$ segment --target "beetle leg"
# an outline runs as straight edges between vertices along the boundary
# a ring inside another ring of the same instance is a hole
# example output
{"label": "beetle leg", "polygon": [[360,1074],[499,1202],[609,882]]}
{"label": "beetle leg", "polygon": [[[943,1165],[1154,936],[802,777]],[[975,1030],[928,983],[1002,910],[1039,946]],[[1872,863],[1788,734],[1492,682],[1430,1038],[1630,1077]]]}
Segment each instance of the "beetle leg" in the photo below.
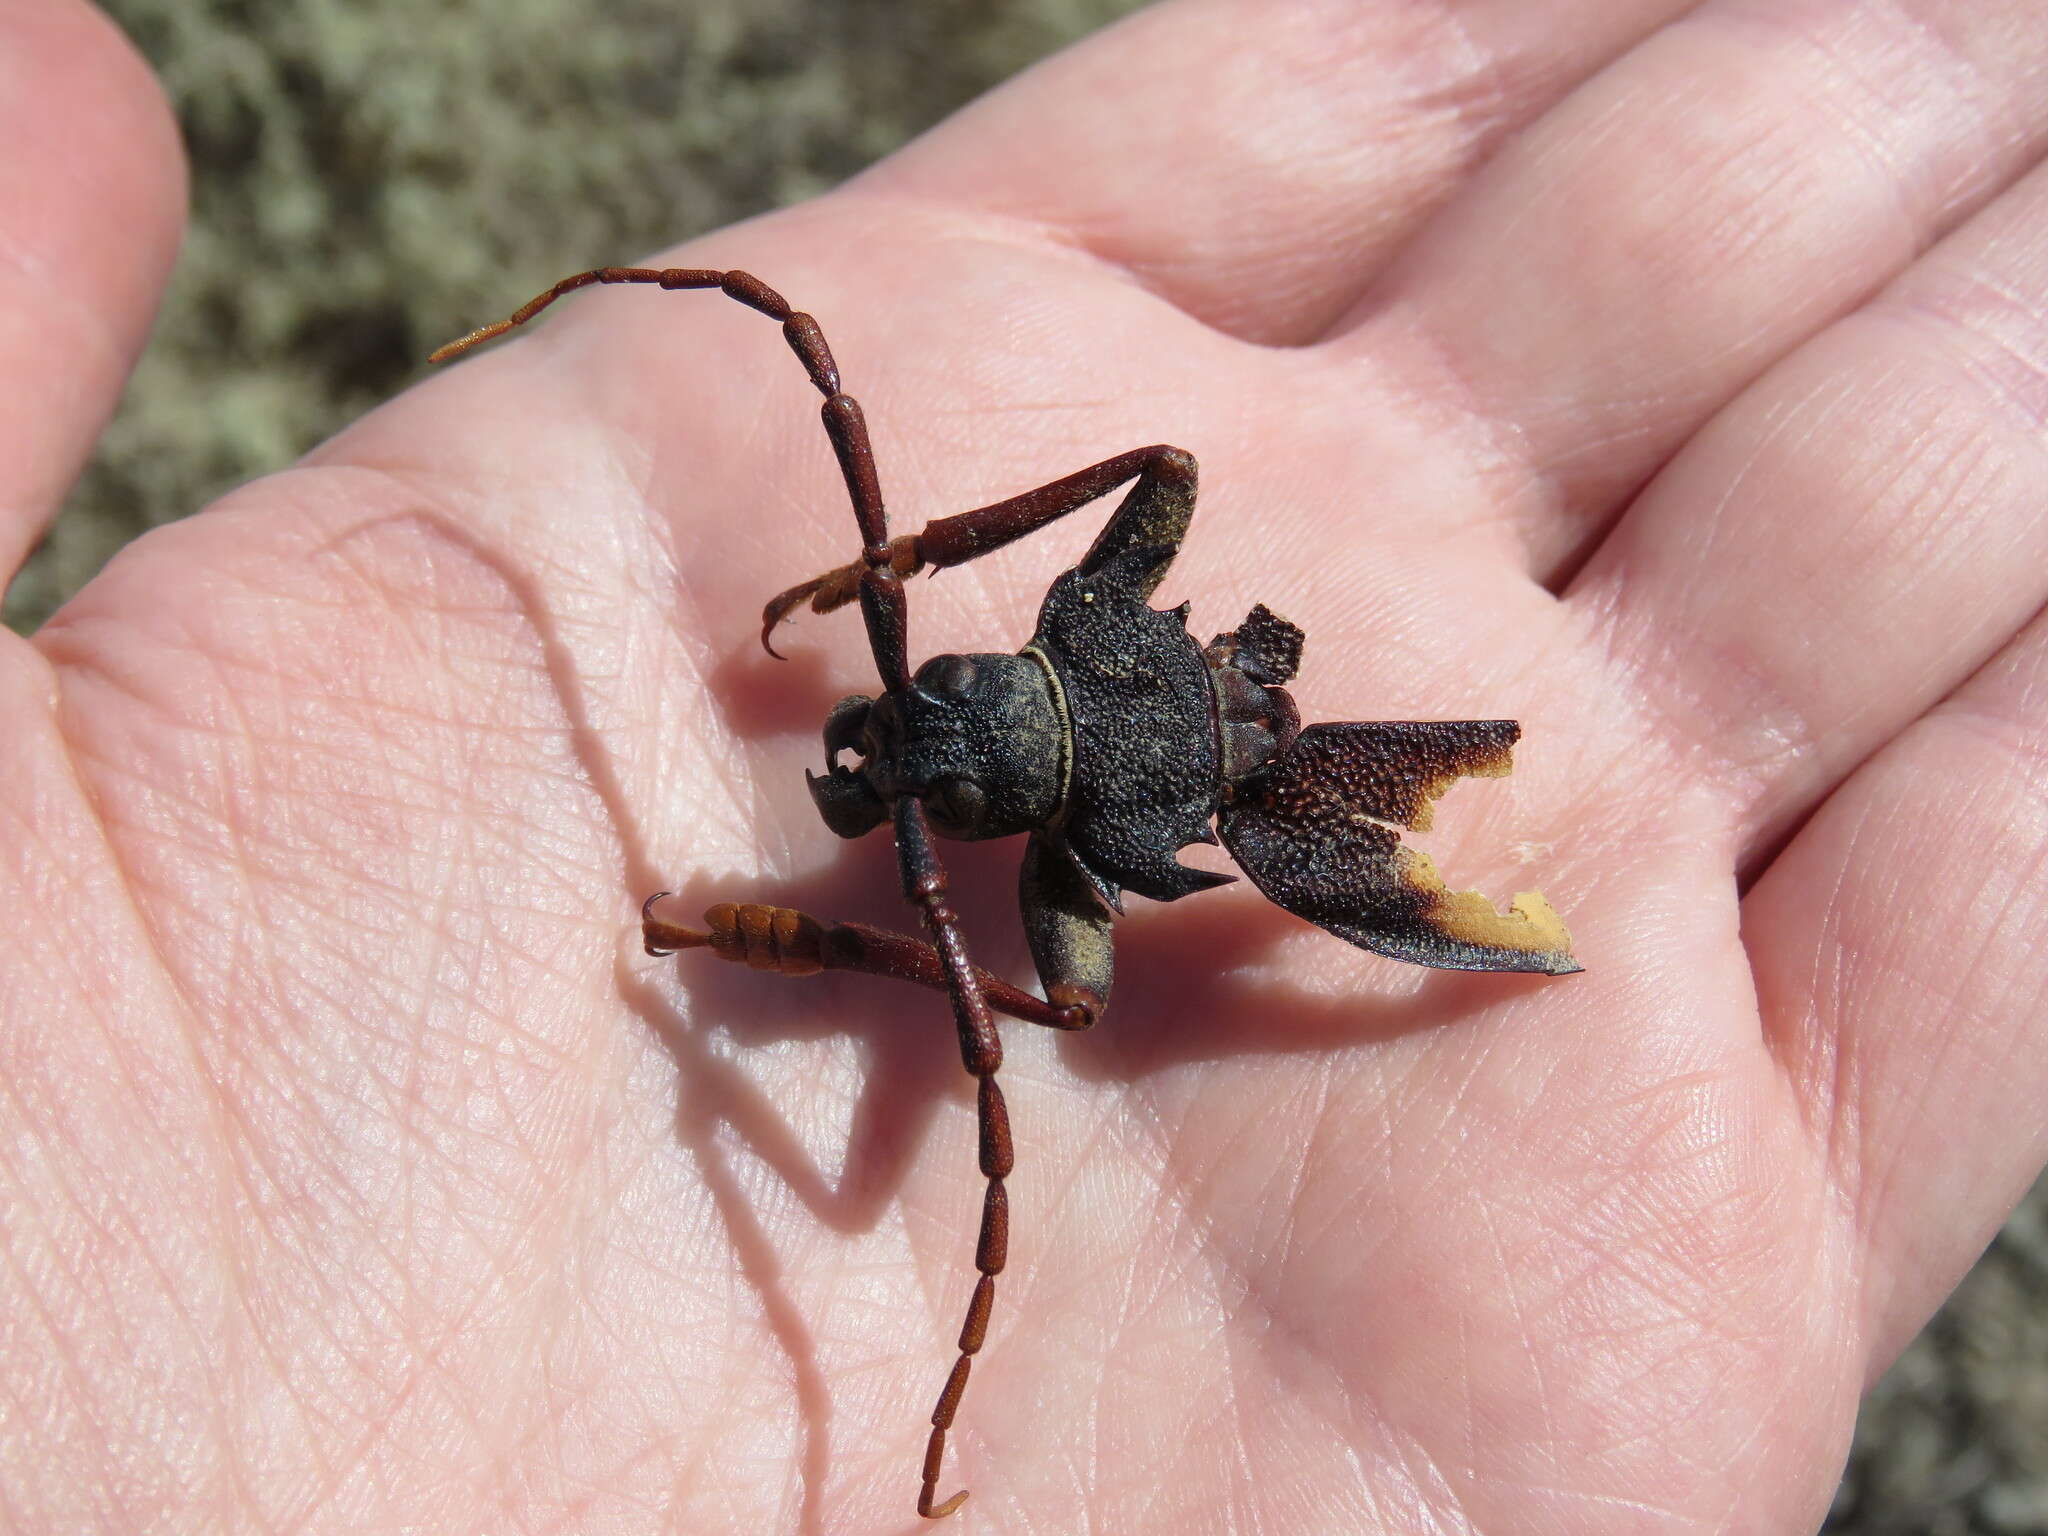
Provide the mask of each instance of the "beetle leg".
{"label": "beetle leg", "polygon": [[[891,978],[942,991],[947,989],[942,964],[933,944],[910,936],[856,923],[826,924],[798,910],[761,904],[720,903],[706,910],[704,932],[654,918],[651,908],[669,893],[660,891],[643,905],[643,938],[648,954],[663,955],[690,948],[709,948],[719,958],[792,977],[813,975],[825,970],[844,970]],[[1059,1029],[1083,1029],[1095,1020],[1082,999],[1044,1001],[976,967],[985,995],[993,1008],[1028,1023]]]}
{"label": "beetle leg", "polygon": [[[782,659],[771,643],[772,632],[790,613],[807,602],[814,613],[827,614],[857,599],[865,558],[859,559],[781,592],[764,607],[761,642],[770,655]],[[912,575],[925,567],[916,535],[902,535],[890,541],[890,565],[899,578]]]}
{"label": "beetle leg", "polygon": [[[890,541],[891,563],[899,576],[961,565],[1019,540],[1135,479],[1135,484],[1080,564],[1085,572],[1133,549],[1147,547],[1177,552],[1191,518],[1197,483],[1196,462],[1184,449],[1157,445],[1126,452],[1015,497],[931,522],[920,533]],[[762,639],[767,649],[774,626],[806,601],[817,612],[828,612],[853,600],[865,561],[857,561],[779,593],[764,609]],[[1151,595],[1171,558],[1160,563],[1143,595]]]}
{"label": "beetle leg", "polygon": [[1027,940],[1047,999],[1082,1011],[1091,1025],[1102,1016],[1113,978],[1112,914],[1106,910],[1098,893],[1064,850],[1050,843],[1043,832],[1031,835],[1020,871],[1020,903]]}
{"label": "beetle leg", "polygon": [[1007,500],[931,522],[918,537],[926,562],[941,569],[971,561],[1032,533],[1136,478],[1135,483],[1079,566],[1085,573],[1132,549],[1151,546],[1177,552],[1191,519],[1197,484],[1196,461],[1186,451],[1163,444],[1132,450]]}

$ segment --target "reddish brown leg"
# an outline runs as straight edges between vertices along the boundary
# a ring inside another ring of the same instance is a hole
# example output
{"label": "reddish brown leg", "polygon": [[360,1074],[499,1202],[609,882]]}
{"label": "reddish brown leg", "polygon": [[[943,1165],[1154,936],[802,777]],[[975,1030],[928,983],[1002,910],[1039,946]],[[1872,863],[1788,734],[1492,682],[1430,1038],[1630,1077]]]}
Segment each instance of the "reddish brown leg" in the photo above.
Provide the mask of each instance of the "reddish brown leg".
{"label": "reddish brown leg", "polygon": [[[1136,478],[1138,482],[1083,563],[1084,568],[1137,544],[1177,548],[1191,514],[1195,491],[1195,461],[1180,449],[1158,445],[1126,452],[1048,484],[996,503],[931,522],[919,534],[900,536],[889,543],[890,565],[900,578],[929,567],[940,570],[964,564],[1025,537]],[[764,609],[762,640],[773,655],[770,637],[777,624],[806,601],[814,612],[829,613],[854,599],[865,563],[857,560],[778,594]]]}
{"label": "reddish brown leg", "polygon": [[[942,992],[948,987],[943,962],[932,944],[908,935],[854,923],[826,924],[798,910],[759,904],[722,903],[708,908],[703,918],[708,931],[695,930],[652,917],[652,907],[670,893],[658,892],[643,905],[643,938],[648,954],[663,955],[690,948],[708,948],[719,958],[790,977],[809,976],[828,970],[843,970],[900,980]],[[1061,1006],[1029,994],[977,966],[974,973],[990,1006],[1023,1022],[1063,1030],[1087,1029],[1095,1022],[1100,1010],[1083,1002]]]}

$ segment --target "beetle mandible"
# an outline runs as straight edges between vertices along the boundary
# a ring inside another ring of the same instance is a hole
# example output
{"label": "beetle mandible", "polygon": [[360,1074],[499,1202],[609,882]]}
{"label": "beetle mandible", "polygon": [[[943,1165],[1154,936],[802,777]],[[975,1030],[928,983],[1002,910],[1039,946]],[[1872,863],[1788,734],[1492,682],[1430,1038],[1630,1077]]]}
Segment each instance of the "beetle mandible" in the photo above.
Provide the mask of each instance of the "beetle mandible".
{"label": "beetle mandible", "polygon": [[[890,538],[868,433],[816,321],[745,271],[607,267],[571,275],[502,320],[435,351],[443,362],[524,323],[564,294],[598,283],[717,290],[775,320],[823,399],[822,419],[845,480],[862,542],[858,559],[778,594],[765,606],[761,642],[800,604],[822,614],[858,601],[883,690],[839,701],[824,723],[825,774],[806,777],[825,825],[847,839],[892,822],[905,896],[920,908],[931,941],[759,904],[714,905],[701,932],[653,916],[660,891],[642,905],[644,947],[656,956],[691,947],[793,977],[835,968],[894,978],[947,992],[966,1071],[976,1079],[980,1167],[987,1182],[973,1290],[953,1367],[935,1407],[916,1508],[929,1519],[953,1513],[967,1493],[935,1500],[945,1441],[991,1317],[995,1280],[1006,1264],[1012,1142],[997,1073],[1003,1056],[991,1011],[1055,1029],[1086,1029],[1101,1019],[1112,983],[1112,925],[1126,891],[1167,902],[1233,879],[1179,863],[1180,848],[1218,839],[1268,899],[1356,947],[1440,969],[1575,973],[1568,931],[1540,893],[1518,894],[1505,914],[1480,894],[1447,890],[1428,856],[1401,843],[1400,829],[1427,829],[1435,799],[1459,776],[1505,776],[1520,727],[1511,720],[1311,724],[1304,727],[1285,687],[1297,670],[1304,634],[1261,604],[1203,648],[1186,629],[1188,605],[1162,612],[1148,605],[1188,530],[1197,490],[1194,457],[1169,445],[1135,449],[1016,496]],[[1033,637],[1015,654],[941,654],[909,670],[904,576],[960,565],[1013,542],[1130,483],[1131,488],[1082,560],[1050,585]],[[975,840],[1029,834],[1019,880],[1023,927],[1045,997],[1037,998],[972,965],[933,836]]]}

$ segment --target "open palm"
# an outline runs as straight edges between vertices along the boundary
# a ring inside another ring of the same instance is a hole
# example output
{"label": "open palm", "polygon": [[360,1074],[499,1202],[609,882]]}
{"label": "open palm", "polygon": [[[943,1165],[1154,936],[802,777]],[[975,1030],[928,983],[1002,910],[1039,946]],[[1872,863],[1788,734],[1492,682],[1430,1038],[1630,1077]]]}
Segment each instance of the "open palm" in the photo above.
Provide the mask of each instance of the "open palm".
{"label": "open palm", "polygon": [[[974,1489],[957,1527],[993,1531],[1803,1531],[1826,1507],[1861,1389],[1953,1283],[2039,1164],[2048,720],[2042,358],[2048,354],[2048,35],[2029,0],[1918,4],[1527,0],[1501,7],[1289,7],[1177,0],[1039,69],[837,194],[664,258],[755,271],[819,318],[870,421],[897,532],[1159,440],[1198,456],[1206,490],[1162,601],[1191,600],[1204,638],[1262,599],[1309,632],[1298,696],[1307,719],[1520,718],[1517,776],[1452,792],[1429,845],[1454,885],[1548,891],[1589,969],[1567,980],[1424,972],[1358,953],[1236,889],[1131,913],[1108,1020],[1080,1038],[1005,1025],[1018,1154],[1011,1263],[942,1486]],[[767,323],[712,294],[582,297],[534,334],[429,382],[282,474],[132,548],[35,638],[0,649],[4,1071],[0,1505],[29,1528],[858,1531],[906,1528],[928,1412],[972,1278],[972,1099],[938,998],[852,977],[796,982],[637,951],[636,904],[655,887],[909,927],[885,836],[844,845],[820,827],[801,779],[831,700],[874,685],[856,616],[804,619],[773,663],[754,639],[764,598],[855,553],[856,535],[802,375]],[[142,73],[92,18],[50,5],[5,20],[47,79],[4,109],[50,151],[11,165],[0,319],[15,396],[0,552],[18,560],[75,469],[146,322],[177,220],[170,142]],[[911,586],[912,652],[1011,648],[1100,521],[1087,512],[1007,553]],[[1013,845],[947,847],[978,959],[1017,973]],[[493,292],[451,334],[525,297]]]}

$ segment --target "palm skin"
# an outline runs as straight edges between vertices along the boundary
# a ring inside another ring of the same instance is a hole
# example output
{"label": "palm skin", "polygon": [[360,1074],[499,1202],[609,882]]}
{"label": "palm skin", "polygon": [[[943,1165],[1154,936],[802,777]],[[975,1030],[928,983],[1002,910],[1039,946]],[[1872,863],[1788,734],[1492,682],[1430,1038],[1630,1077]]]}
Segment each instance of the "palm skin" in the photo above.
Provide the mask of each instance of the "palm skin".
{"label": "palm skin", "polygon": [[[1430,845],[1454,885],[1548,891],[1588,971],[1564,980],[1423,973],[1354,952],[1236,889],[1130,916],[1108,1020],[1080,1039],[1005,1026],[1018,1155],[1011,1262],[941,1488],[972,1487],[961,1531],[1803,1531],[1825,1508],[1861,1390],[1953,1282],[2042,1161],[2041,966],[2027,916],[2048,889],[2038,374],[2048,273],[2041,30],[2019,6],[1971,2],[1895,27],[1853,7],[1534,2],[1439,24],[1305,8],[1280,23],[1189,0],[1093,39],[832,197],[664,258],[752,269],[819,317],[870,420],[897,532],[1154,440],[1194,451],[1207,489],[1162,601],[1192,600],[1201,638],[1263,600],[1306,628],[1305,718],[1520,718],[1517,776],[1452,792]],[[771,663],[753,638],[763,598],[852,554],[855,534],[802,376],[766,322],[713,295],[606,294],[410,393],[283,474],[136,545],[32,641],[7,643],[5,1047],[3,1507],[26,1529],[907,1530],[927,1412],[972,1278],[972,1104],[939,999],[851,977],[797,983],[637,952],[633,908],[657,886],[907,927],[885,838],[837,843],[802,789],[830,700],[874,685],[852,614],[799,623]],[[0,15],[22,53],[62,64],[36,128],[77,158],[10,172],[27,249],[0,289],[18,377],[72,380],[22,399],[4,547],[31,542],[137,346],[177,221],[168,136],[140,68],[83,12]],[[913,652],[1016,646],[1046,583],[1100,526],[1086,514],[1008,553],[911,587]],[[1011,846],[945,847],[978,960],[1017,972]],[[113,193],[157,211],[112,240]]]}

